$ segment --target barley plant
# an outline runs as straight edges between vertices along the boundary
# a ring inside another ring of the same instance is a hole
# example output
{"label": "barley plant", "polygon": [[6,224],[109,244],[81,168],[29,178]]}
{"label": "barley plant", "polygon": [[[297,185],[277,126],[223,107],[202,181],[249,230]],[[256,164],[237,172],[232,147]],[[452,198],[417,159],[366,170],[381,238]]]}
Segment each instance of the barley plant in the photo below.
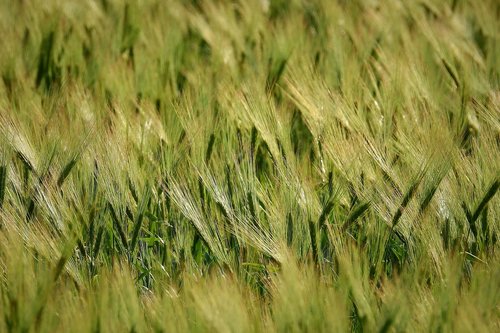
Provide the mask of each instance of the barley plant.
{"label": "barley plant", "polygon": [[0,332],[500,332],[500,198],[500,3],[496,0],[218,0],[1,0],[0,9]]}

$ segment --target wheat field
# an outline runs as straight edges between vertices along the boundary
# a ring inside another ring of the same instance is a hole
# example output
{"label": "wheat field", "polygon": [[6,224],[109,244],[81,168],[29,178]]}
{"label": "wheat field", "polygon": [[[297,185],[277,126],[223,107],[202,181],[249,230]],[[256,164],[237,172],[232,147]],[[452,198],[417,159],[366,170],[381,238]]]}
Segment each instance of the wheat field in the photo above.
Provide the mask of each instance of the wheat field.
{"label": "wheat field", "polygon": [[500,4],[494,0],[248,0],[218,1],[186,0],[2,0],[0,4],[0,332],[500,332],[499,188],[500,184]]}

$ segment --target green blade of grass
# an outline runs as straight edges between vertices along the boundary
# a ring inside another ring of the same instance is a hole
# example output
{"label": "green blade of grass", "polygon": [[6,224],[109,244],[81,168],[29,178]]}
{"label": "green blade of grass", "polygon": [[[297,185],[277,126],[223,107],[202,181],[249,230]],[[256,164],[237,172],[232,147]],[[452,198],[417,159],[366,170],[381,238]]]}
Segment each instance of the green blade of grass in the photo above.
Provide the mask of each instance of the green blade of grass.
{"label": "green blade of grass", "polygon": [[441,60],[447,72],[452,79],[458,89],[460,86],[460,82],[458,78],[458,76],[455,71],[449,63],[443,57]]}
{"label": "green blade of grass", "polygon": [[57,185],[58,187],[62,187],[63,184],[66,179],[69,175],[72,170],[76,164],[78,159],[78,157],[73,157],[65,166],[61,172],[59,176],[57,181]]}
{"label": "green blade of grass", "polygon": [[286,231],[287,245],[290,248],[293,242],[293,222],[292,215],[293,214],[289,213],[287,215],[287,227]]}
{"label": "green blade of grass", "polygon": [[276,60],[275,64],[271,59],[266,82],[266,92],[271,93],[274,89],[276,85],[281,77],[285,69],[286,65],[288,61],[288,57],[284,57],[286,58]]}
{"label": "green blade of grass", "polygon": [[370,208],[370,202],[364,202],[366,203],[361,203],[356,206],[351,212],[348,216],[342,227],[343,232],[344,231],[346,230],[360,217]]}
{"label": "green blade of grass", "polygon": [[94,260],[98,255],[100,250],[102,238],[104,230],[103,226],[100,226],[98,230],[96,238],[93,249],[93,256]]}
{"label": "green blade of grass", "polygon": [[324,226],[329,214],[330,214],[334,207],[334,202],[333,200],[329,200],[325,206],[324,206],[321,214],[318,220],[318,224],[320,229],[322,229]]}
{"label": "green blade of grass", "polygon": [[391,224],[392,229],[396,228],[395,227],[398,223],[405,209],[410,201],[414,196],[422,180],[425,173],[423,170],[412,183],[405,194],[401,203],[393,217]]}
{"label": "green blade of grass", "polygon": [[500,180],[496,179],[491,185],[474,211],[472,215],[471,220],[473,223],[477,220],[483,210],[491,199],[494,197],[498,190],[500,186]]}
{"label": "green blade of grass", "polygon": [[319,263],[317,239],[316,234],[316,227],[312,221],[309,221],[308,225],[309,227],[310,241],[312,253],[313,260],[316,265]]}
{"label": "green blade of grass", "polygon": [[210,160],[212,154],[213,148],[215,141],[215,135],[213,134],[211,134],[209,140],[206,152],[205,159],[205,163],[208,163]]}
{"label": "green blade of grass", "polygon": [[[462,204],[462,207],[464,210],[465,215],[471,231],[477,240],[478,234],[478,229],[476,223],[477,220],[489,202],[496,194],[500,185],[500,181],[497,179],[495,179],[490,186],[484,195],[482,199],[476,208],[472,213],[464,201]],[[483,224],[487,225],[487,222],[483,221]]]}
{"label": "green blade of grass", "polygon": [[16,155],[21,161],[28,170],[36,174],[33,164],[31,162],[23,152],[16,150],[15,149]]}
{"label": "green blade of grass", "polygon": [[130,243],[130,252],[133,253],[137,244],[139,234],[142,224],[144,218],[144,214],[147,206],[149,202],[151,193],[150,187],[146,185],[145,190],[142,196],[141,201],[139,205],[138,211],[136,215],[136,219],[134,223],[134,226]]}
{"label": "green blade of grass", "polygon": [[115,211],[112,205],[108,202],[107,206],[108,210],[110,213],[112,218],[113,224],[115,228],[118,233],[123,246],[126,249],[128,249],[128,242],[124,231],[118,219]]}
{"label": "green blade of grass", "polygon": [[2,209],[5,195],[6,182],[7,174],[7,169],[5,165],[0,165],[0,209]]}

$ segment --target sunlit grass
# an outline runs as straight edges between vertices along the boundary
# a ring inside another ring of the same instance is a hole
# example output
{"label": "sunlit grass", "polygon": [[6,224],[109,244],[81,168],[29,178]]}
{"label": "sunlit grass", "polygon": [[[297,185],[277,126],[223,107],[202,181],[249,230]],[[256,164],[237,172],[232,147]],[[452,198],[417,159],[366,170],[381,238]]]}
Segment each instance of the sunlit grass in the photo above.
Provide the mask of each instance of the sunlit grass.
{"label": "sunlit grass", "polygon": [[500,162],[500,55],[498,5],[495,0],[349,1],[315,1],[46,0],[0,2],[0,272],[0,332],[415,332],[495,332],[500,330],[500,262],[498,258]]}

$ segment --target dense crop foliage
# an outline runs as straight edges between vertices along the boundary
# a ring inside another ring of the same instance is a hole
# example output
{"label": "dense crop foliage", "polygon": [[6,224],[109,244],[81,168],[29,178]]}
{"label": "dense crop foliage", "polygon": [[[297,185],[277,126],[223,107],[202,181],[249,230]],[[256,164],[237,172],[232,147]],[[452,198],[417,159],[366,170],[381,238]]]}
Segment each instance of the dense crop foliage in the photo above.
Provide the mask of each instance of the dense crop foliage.
{"label": "dense crop foliage", "polygon": [[500,182],[500,5],[494,0],[336,0],[189,1],[177,0],[68,0],[0,1],[0,332],[331,332],[340,331],[371,332],[500,332],[499,188]]}

